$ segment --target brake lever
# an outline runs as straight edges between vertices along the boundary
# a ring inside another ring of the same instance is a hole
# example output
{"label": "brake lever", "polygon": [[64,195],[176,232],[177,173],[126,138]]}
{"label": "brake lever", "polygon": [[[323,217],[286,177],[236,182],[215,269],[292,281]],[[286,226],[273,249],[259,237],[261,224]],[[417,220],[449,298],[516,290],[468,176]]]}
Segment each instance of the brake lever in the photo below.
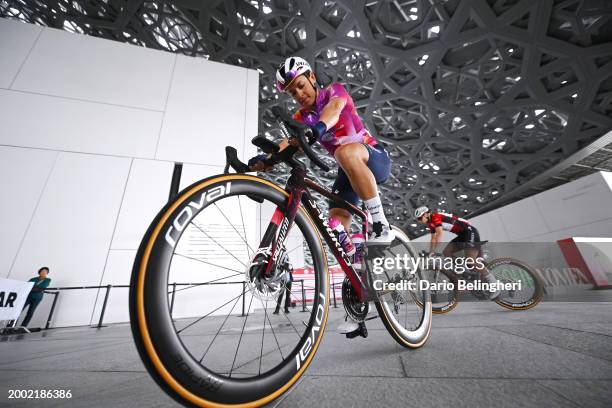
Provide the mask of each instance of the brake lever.
{"label": "brake lever", "polygon": [[248,165],[239,160],[237,155],[237,151],[234,147],[230,146],[226,146],[225,150],[226,152],[226,165],[224,170],[224,174],[229,174],[229,167],[233,168],[237,173],[245,173],[251,171]]}

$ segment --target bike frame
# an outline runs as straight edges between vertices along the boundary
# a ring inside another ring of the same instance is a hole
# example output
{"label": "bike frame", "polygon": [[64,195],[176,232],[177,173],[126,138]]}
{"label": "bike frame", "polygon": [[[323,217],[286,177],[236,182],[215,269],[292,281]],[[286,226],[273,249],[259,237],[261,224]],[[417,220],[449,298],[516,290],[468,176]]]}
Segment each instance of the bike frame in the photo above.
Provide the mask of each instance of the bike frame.
{"label": "bike frame", "polygon": [[354,268],[350,258],[345,252],[332,231],[327,225],[324,217],[318,208],[309,190],[313,190],[331,200],[340,207],[361,218],[362,233],[367,237],[368,225],[366,213],[332,192],[320,186],[313,181],[305,177],[307,171],[301,166],[292,167],[290,175],[285,187],[289,195],[283,208],[277,207],[264,234],[256,253],[269,255],[268,263],[264,274],[269,277],[272,272],[274,265],[281,259],[285,249],[285,239],[292,226],[301,203],[314,223],[320,235],[324,239],[338,263],[349,279],[360,301],[365,302],[368,297],[368,287],[365,276],[361,276]]}

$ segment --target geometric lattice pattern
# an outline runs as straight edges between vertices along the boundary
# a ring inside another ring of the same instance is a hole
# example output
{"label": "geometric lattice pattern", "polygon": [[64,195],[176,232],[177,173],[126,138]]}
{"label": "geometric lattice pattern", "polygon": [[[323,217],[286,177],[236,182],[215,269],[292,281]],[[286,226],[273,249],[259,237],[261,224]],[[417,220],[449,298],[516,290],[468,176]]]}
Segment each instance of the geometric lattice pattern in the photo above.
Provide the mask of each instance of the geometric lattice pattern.
{"label": "geometric lattice pattern", "polygon": [[[414,207],[421,204],[466,215],[502,196],[612,130],[612,0],[569,0],[557,1],[495,0],[312,1],[119,1],[115,0],[59,1],[0,0],[0,15],[67,30],[218,61],[260,70],[260,132],[276,138],[270,108],[277,105],[295,109],[288,97],[277,92],[274,86],[274,68],[288,55],[300,55],[313,64],[321,85],[339,81],[347,86],[368,129],[385,145],[393,159],[393,176],[382,189],[388,216],[415,236],[421,232],[410,215]],[[320,181],[329,185],[335,176],[333,172],[315,174]]]}

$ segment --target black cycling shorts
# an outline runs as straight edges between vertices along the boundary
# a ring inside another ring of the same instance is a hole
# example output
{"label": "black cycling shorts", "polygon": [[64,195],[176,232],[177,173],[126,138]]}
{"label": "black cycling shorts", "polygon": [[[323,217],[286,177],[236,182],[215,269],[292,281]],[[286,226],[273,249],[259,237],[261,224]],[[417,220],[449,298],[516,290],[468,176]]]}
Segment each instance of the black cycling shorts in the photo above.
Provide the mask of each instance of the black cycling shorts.
{"label": "black cycling shorts", "polygon": [[456,245],[459,249],[464,249],[479,248],[480,244],[480,238],[478,230],[474,227],[470,225],[461,232],[452,240],[450,242]]}

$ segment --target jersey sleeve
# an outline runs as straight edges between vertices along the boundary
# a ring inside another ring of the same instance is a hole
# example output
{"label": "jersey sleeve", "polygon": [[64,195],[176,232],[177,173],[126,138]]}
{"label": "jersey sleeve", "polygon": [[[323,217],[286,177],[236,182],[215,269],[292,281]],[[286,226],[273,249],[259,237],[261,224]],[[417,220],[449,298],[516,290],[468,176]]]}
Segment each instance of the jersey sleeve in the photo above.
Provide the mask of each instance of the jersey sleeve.
{"label": "jersey sleeve", "polygon": [[350,97],[348,93],[343,85],[339,83],[334,83],[329,86],[329,99],[334,98],[340,98],[346,100],[348,100]]}
{"label": "jersey sleeve", "polygon": [[435,228],[443,225],[443,222],[442,215],[438,213],[433,213],[431,216],[430,229],[435,230]]}

